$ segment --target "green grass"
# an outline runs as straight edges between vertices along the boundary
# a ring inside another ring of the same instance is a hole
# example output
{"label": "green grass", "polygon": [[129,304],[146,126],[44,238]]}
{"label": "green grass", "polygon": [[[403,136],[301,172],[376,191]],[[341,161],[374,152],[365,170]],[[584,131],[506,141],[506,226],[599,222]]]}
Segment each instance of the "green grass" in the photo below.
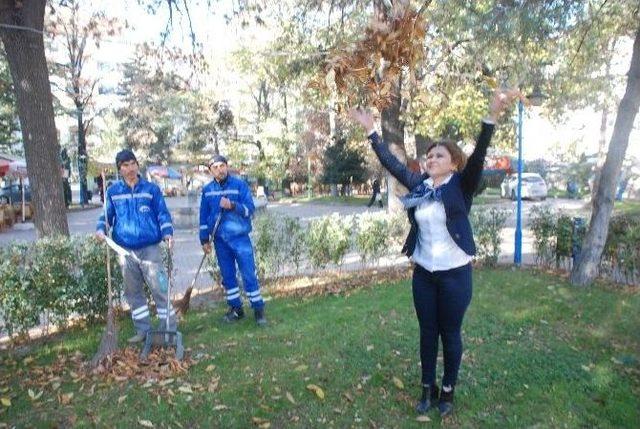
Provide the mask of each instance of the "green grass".
{"label": "green grass", "polygon": [[[70,404],[61,406],[50,386],[38,401],[29,400],[26,380],[37,377],[36,367],[78,350],[90,356],[96,348],[102,329],[97,327],[69,332],[62,338],[34,348],[30,356],[36,360],[27,369],[22,359],[13,365],[5,352],[0,367],[0,397],[11,397],[11,407],[1,406],[0,421],[21,427],[94,426],[141,427],[137,420],[149,420],[157,427],[202,427],[253,428],[252,417],[267,419],[273,428],[348,427],[441,427],[440,418],[432,411],[430,424],[418,422],[413,408],[419,389],[418,331],[408,281],[378,285],[341,296],[277,299],[268,303],[269,328],[259,330],[250,318],[230,327],[219,322],[223,308],[190,314],[180,327],[192,352],[209,354],[173,384],[172,406],[153,388],[146,388],[136,382],[108,383],[97,381],[74,382],[70,374],[63,375],[58,393],[75,392]],[[475,271],[474,298],[464,325],[466,350],[457,391],[455,416],[447,426],[476,428],[497,427],[636,427],[640,419],[640,292],[598,286],[588,289],[573,288],[558,276],[535,272],[500,269]],[[213,377],[220,377],[218,391],[184,394],[176,389],[185,383],[207,386]],[[322,401],[305,387],[311,383],[320,386],[327,396]],[[121,319],[121,339],[131,333],[130,321]],[[393,383],[393,376],[405,383],[402,390]],[[213,373],[204,370],[210,364],[217,365]],[[294,397],[295,405],[287,399],[287,391]],[[86,394],[93,383],[96,392]],[[229,408],[213,410],[221,404]],[[126,395],[121,405],[117,399]]]}
{"label": "green grass", "polygon": [[615,201],[614,212],[619,213],[623,213],[627,215],[640,215],[640,201],[625,200],[621,201]]}

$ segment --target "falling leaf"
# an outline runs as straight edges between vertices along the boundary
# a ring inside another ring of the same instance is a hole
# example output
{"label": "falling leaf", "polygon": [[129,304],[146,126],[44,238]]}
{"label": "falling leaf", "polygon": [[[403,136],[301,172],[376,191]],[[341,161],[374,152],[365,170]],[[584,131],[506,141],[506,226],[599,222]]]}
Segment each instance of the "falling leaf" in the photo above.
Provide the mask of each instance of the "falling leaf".
{"label": "falling leaf", "polygon": [[151,428],[155,427],[154,426],[152,422],[148,420],[138,420],[138,422],[141,426]]}
{"label": "falling leaf", "polygon": [[11,406],[11,402],[10,398],[6,397],[2,397],[1,399],[0,397],[0,401],[5,407],[9,407]]}
{"label": "falling leaf", "polygon": [[289,401],[290,402],[295,405],[296,403],[296,402],[293,396],[290,392],[287,391],[285,395],[286,397]]}
{"label": "falling leaf", "polygon": [[119,397],[117,401],[119,403],[117,404],[122,404],[125,400],[127,397],[127,395],[123,395]]}
{"label": "falling leaf", "polygon": [[393,382],[395,386],[399,389],[404,389],[404,385],[402,381],[397,377],[394,376],[392,379]]}
{"label": "falling leaf", "polygon": [[325,395],[325,394],[321,387],[318,386],[314,384],[309,384],[308,386],[307,384],[307,389],[313,391],[319,399],[324,399]]}
{"label": "falling leaf", "polygon": [[419,422],[430,422],[431,420],[428,416],[424,415],[420,415],[422,416],[419,416],[415,419]]}
{"label": "falling leaf", "polygon": [[215,370],[216,366],[216,365],[211,364],[207,366],[205,370],[207,372],[211,372]]}
{"label": "falling leaf", "polygon": [[484,79],[489,87],[490,88],[495,90],[498,86],[498,83],[496,78],[491,76],[484,76],[483,75]]}

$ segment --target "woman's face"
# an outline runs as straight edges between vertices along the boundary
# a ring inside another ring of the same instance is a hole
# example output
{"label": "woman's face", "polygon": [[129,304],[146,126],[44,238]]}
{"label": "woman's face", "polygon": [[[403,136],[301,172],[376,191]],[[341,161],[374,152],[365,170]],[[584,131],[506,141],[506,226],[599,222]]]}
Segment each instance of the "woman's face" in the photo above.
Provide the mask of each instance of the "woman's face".
{"label": "woman's face", "polygon": [[427,153],[426,160],[426,171],[430,177],[437,178],[446,176],[457,170],[457,165],[452,162],[452,158],[450,153],[445,146],[436,145]]}

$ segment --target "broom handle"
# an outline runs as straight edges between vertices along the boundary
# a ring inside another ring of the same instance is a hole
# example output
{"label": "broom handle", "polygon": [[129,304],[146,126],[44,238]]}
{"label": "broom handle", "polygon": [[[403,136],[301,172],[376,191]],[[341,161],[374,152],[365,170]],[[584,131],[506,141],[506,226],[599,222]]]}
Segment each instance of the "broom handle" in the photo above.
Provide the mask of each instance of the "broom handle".
{"label": "broom handle", "polygon": [[[108,245],[107,248],[106,258],[107,262],[108,300],[108,311],[112,311],[112,280],[111,276],[110,255],[110,249]],[[109,227],[107,209],[106,179],[103,171],[101,173],[102,179],[103,201],[103,208],[105,219],[105,230],[107,237],[109,234]]]}

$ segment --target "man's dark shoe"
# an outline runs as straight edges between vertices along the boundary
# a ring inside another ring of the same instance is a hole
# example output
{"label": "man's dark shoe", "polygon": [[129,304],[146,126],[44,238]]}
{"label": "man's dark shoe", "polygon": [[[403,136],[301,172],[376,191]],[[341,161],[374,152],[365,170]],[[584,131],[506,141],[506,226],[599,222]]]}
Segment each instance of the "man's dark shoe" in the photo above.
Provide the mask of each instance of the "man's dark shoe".
{"label": "man's dark shoe", "polygon": [[223,317],[223,322],[230,323],[232,323],[241,320],[245,315],[244,311],[242,307],[238,308],[235,308],[231,307],[228,311]]}
{"label": "man's dark shoe", "polygon": [[429,411],[432,406],[438,399],[438,386],[436,385],[431,386],[429,385],[423,384],[422,389],[422,394],[420,399],[416,407],[417,412],[420,414],[425,414]]}
{"label": "man's dark shoe", "polygon": [[440,412],[440,416],[444,418],[449,415],[453,412],[453,406],[454,390],[452,387],[452,390],[446,393],[443,388],[440,393],[440,397],[439,401],[438,406]]}
{"label": "man's dark shoe", "polygon": [[265,326],[267,325],[267,321],[265,317],[264,310],[264,308],[254,309],[254,314],[256,322],[259,326]]}

